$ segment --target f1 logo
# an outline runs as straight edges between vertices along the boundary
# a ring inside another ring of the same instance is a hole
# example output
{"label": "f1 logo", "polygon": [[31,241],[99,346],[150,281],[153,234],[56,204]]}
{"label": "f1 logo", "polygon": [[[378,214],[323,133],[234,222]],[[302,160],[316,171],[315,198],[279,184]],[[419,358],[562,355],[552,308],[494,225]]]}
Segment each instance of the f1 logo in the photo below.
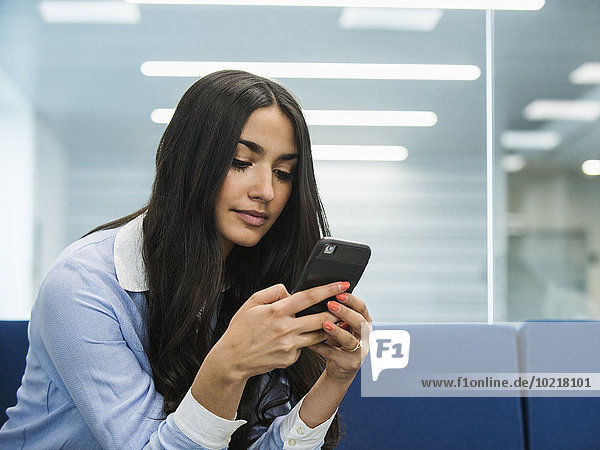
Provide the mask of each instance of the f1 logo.
{"label": "f1 logo", "polygon": [[370,352],[370,355],[373,381],[377,381],[381,372],[386,369],[401,369],[406,367],[409,361],[410,345],[410,334],[405,330],[373,330],[369,337],[369,347],[376,350]]}

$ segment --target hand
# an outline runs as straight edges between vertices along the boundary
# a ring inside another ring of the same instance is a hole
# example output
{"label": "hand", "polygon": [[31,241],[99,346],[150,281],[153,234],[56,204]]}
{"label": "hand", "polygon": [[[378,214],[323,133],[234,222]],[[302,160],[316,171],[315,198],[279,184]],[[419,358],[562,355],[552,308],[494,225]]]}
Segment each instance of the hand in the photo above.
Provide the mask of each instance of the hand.
{"label": "hand", "polygon": [[[369,342],[368,335],[372,329],[372,320],[365,303],[359,298],[349,293],[341,293],[336,296],[338,301],[328,301],[328,309],[337,317],[337,321],[328,321],[323,324],[323,329],[329,335],[326,342],[313,345],[310,348],[327,359],[325,372],[327,376],[335,380],[345,382],[351,382],[361,366],[369,350]],[[367,331],[367,335],[361,337],[361,327]],[[355,348],[360,342],[361,348]],[[337,326],[335,322],[340,322]]]}
{"label": "hand", "polygon": [[332,283],[303,291],[290,295],[281,283],[258,292],[251,296],[234,315],[226,331],[210,352],[218,359],[223,370],[228,370],[228,376],[241,380],[279,368],[285,368],[297,361],[303,347],[309,347],[327,339],[327,332],[322,329],[324,323],[338,320],[330,311],[296,318],[295,314],[327,298],[343,292],[345,287],[340,283]]}

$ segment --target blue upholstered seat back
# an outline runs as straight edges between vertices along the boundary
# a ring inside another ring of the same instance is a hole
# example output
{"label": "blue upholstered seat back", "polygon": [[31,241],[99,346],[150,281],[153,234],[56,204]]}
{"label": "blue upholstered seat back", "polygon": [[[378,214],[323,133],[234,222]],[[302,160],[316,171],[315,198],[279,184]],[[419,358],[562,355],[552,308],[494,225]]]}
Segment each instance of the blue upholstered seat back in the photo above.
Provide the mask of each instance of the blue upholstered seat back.
{"label": "blue upholstered seat back", "polygon": [[28,337],[27,333],[28,321],[0,321],[0,425],[7,421],[6,408],[16,405],[16,392],[21,383],[21,381],[25,368],[25,364],[28,347]]}
{"label": "blue upholstered seat back", "polygon": [[[519,330],[518,334],[522,371],[533,373],[600,373],[600,322],[576,321],[532,321],[523,323]],[[566,392],[569,397],[524,398],[524,413],[528,443],[531,450],[544,449],[600,449],[600,397],[586,397],[589,393],[571,390]]]}
{"label": "blue upholstered seat back", "polygon": [[[339,449],[414,449],[437,448],[476,449],[515,449],[524,448],[524,434],[522,418],[521,399],[516,397],[454,398],[391,397],[381,398],[360,396],[360,373],[346,395],[340,410],[346,426],[347,439],[342,440]],[[398,383],[409,382],[422,373],[434,374],[438,370],[490,373],[496,371],[518,372],[518,361],[515,329],[510,326],[474,324],[423,324],[402,327],[411,334],[410,362],[406,368],[381,372],[380,380],[386,376]],[[361,371],[370,376],[370,365],[367,358]]]}

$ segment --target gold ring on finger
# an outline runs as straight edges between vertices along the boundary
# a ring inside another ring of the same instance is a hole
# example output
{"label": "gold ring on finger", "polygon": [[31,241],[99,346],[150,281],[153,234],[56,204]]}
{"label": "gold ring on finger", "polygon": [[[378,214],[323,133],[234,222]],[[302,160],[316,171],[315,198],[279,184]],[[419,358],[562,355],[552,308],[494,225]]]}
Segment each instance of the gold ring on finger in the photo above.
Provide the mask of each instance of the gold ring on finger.
{"label": "gold ring on finger", "polygon": [[363,341],[359,340],[358,341],[355,348],[351,350],[350,351],[350,352],[354,352],[361,348],[362,346],[362,342]]}

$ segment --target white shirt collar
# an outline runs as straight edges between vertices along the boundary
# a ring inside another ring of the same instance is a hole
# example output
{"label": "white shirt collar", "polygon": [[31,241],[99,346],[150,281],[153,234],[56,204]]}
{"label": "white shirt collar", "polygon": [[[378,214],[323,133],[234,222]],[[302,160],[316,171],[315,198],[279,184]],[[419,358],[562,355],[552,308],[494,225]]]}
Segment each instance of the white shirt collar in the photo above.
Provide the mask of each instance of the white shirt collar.
{"label": "white shirt collar", "polygon": [[145,214],[142,214],[124,225],[116,234],[114,246],[114,261],[117,278],[120,284],[125,290],[133,292],[143,292],[148,290],[145,266],[143,260],[142,252],[143,238],[142,225]]}

